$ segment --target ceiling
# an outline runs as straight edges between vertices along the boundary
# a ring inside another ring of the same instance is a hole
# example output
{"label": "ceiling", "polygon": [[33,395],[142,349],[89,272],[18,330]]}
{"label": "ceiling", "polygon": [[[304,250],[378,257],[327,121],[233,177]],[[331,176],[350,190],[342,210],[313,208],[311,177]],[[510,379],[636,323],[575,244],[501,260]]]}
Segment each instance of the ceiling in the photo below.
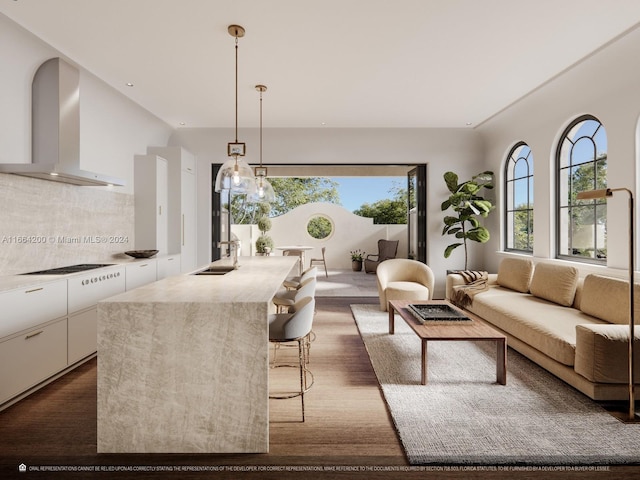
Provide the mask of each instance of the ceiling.
{"label": "ceiling", "polygon": [[253,86],[264,83],[264,127],[348,128],[475,127],[640,22],[640,1],[636,0],[401,0],[42,0],[0,0],[1,12],[128,97],[174,127],[232,127],[234,123],[234,39],[227,31],[228,24],[241,24],[247,32],[239,41],[239,126],[256,127],[259,122],[259,95]]}

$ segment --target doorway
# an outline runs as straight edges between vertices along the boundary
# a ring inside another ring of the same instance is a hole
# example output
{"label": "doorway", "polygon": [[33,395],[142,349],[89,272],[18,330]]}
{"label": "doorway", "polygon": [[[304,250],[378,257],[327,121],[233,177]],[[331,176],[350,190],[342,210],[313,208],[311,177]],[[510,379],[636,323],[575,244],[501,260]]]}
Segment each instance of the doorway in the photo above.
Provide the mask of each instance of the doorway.
{"label": "doorway", "polygon": [[[406,178],[407,202],[408,257],[425,263],[427,256],[426,225],[427,197],[427,164],[418,165],[267,165],[270,177],[389,177]],[[213,189],[212,181],[211,248],[211,260],[219,260],[224,254],[218,246],[220,241],[228,241],[231,234],[231,217],[228,213],[226,207],[229,203],[228,195],[216,193]],[[216,178],[220,165],[212,164],[212,179]]]}

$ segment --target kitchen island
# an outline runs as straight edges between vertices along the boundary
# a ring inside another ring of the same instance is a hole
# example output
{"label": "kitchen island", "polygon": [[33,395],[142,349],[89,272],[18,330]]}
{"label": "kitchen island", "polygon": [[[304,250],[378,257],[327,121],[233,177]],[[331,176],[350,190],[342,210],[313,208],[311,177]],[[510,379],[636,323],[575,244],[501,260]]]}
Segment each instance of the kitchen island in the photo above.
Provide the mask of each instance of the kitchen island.
{"label": "kitchen island", "polygon": [[102,453],[267,453],[269,448],[268,381],[268,316],[273,296],[296,264],[297,257],[240,257],[240,268],[223,275],[181,275],[167,278],[102,301],[98,305],[97,452]]}

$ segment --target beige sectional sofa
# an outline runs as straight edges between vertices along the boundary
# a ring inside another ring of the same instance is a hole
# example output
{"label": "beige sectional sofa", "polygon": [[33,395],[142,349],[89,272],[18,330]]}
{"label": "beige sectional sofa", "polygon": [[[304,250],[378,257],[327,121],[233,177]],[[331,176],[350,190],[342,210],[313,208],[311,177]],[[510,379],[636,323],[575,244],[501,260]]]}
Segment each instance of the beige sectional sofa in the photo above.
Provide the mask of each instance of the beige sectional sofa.
{"label": "beige sectional sofa", "polygon": [[[592,274],[580,279],[577,268],[549,263],[535,263],[528,259],[508,258],[501,261],[497,274],[489,274],[489,289],[476,294],[467,309],[490,323],[507,336],[508,345],[582,392],[595,400],[628,400],[628,281]],[[460,274],[449,274],[447,278],[446,297],[451,298],[454,286],[465,284]],[[640,347],[635,359],[636,384],[640,381]],[[640,339],[640,328],[636,328],[635,341]],[[636,285],[636,298],[640,298],[640,288]],[[635,318],[640,318],[637,301]]]}

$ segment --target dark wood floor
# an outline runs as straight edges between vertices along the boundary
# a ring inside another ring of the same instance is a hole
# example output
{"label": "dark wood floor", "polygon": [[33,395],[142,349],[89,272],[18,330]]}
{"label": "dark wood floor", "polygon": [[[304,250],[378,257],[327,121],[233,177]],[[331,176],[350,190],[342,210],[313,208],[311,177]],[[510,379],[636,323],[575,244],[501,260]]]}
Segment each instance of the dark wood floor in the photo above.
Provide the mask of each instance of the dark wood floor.
{"label": "dark wood floor", "polygon": [[[25,399],[0,413],[0,478],[180,478],[241,478],[245,479],[350,478],[382,479],[401,478],[626,478],[640,478],[640,470],[633,467],[616,467],[604,472],[582,472],[457,470],[442,466],[421,470],[408,466],[365,350],[349,309],[350,303],[377,303],[377,298],[318,298],[314,330],[317,336],[312,348],[310,366],[315,375],[315,384],[306,397],[307,422],[299,423],[300,400],[271,400],[270,405],[270,453],[257,455],[96,454],[96,360],[92,360]],[[18,466],[22,462],[32,470],[18,474]],[[296,349],[283,349],[282,355],[296,355]],[[100,473],[79,471],[84,467],[94,470],[103,469]],[[48,467],[46,472],[32,471],[34,467]]]}

